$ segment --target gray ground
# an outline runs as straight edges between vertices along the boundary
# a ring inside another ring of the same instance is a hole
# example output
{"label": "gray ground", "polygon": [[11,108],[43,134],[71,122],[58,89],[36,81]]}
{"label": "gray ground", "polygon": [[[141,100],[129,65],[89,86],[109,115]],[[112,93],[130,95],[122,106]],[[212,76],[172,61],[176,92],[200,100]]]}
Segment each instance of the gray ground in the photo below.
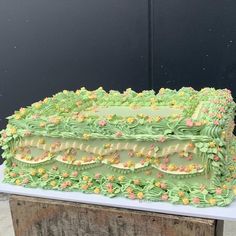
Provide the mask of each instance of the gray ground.
{"label": "gray ground", "polygon": [[[14,233],[12,223],[11,216],[8,199],[7,195],[1,194],[0,192],[0,236],[14,236]],[[224,236],[235,236],[236,234],[236,222],[225,221],[224,226]],[[47,236],[46,234],[45,236]]]}

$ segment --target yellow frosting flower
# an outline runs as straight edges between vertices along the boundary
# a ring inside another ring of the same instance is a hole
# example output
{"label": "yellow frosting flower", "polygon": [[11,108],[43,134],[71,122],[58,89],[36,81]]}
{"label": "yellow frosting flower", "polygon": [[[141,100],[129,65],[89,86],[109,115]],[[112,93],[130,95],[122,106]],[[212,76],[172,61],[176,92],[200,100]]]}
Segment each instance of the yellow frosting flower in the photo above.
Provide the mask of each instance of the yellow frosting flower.
{"label": "yellow frosting flower", "polygon": [[167,169],[169,170],[167,171],[174,171],[175,169],[174,165],[172,164],[170,164]]}
{"label": "yellow frosting flower", "polygon": [[119,176],[118,179],[119,181],[123,181],[125,178],[125,176]]}
{"label": "yellow frosting flower", "polygon": [[49,176],[48,174],[45,174],[41,177],[45,180],[47,180]]}
{"label": "yellow frosting flower", "polygon": [[142,97],[143,95],[143,93],[138,93],[137,95],[138,97]]}
{"label": "yellow frosting flower", "polygon": [[131,167],[135,165],[136,164],[132,161],[127,161],[127,167]]}
{"label": "yellow frosting flower", "polygon": [[39,144],[45,144],[45,139],[44,138],[40,138],[38,141]]}
{"label": "yellow frosting flower", "polygon": [[155,120],[158,122],[162,119],[161,118],[160,116],[157,116]]}
{"label": "yellow frosting flower", "polygon": [[210,197],[209,202],[211,205],[215,205],[216,203],[216,199],[212,198],[211,199]]}
{"label": "yellow frosting flower", "polygon": [[103,161],[103,156],[97,156],[97,158],[96,159],[101,161],[102,159]]}
{"label": "yellow frosting flower", "polygon": [[38,173],[42,175],[42,174],[46,174],[44,173],[46,172],[44,168],[38,168],[37,172],[38,170]]}
{"label": "yellow frosting flower", "polygon": [[110,181],[114,181],[115,180],[115,176],[109,176],[106,178]]}
{"label": "yellow frosting flower", "polygon": [[143,199],[144,195],[143,192],[138,192],[137,195],[138,200],[139,199]]}
{"label": "yellow frosting flower", "polygon": [[153,119],[151,119],[153,118],[149,116],[147,119],[147,122],[150,123],[151,123]]}
{"label": "yellow frosting flower", "polygon": [[16,179],[15,182],[16,185],[20,185],[21,181],[18,179]]}
{"label": "yellow frosting flower", "polygon": [[42,104],[41,102],[37,102],[33,104],[33,107],[37,109],[41,109],[39,108],[43,105]]}
{"label": "yellow frosting flower", "polygon": [[85,134],[87,133],[83,134],[83,139],[88,140],[90,139],[91,135],[89,134]]}
{"label": "yellow frosting flower", "polygon": [[191,165],[188,166],[188,168],[190,172],[194,170],[195,168],[195,166],[191,164]]}
{"label": "yellow frosting flower", "polygon": [[34,169],[33,168],[30,172],[31,177],[32,176],[35,176],[37,173],[38,172]]}
{"label": "yellow frosting flower", "polygon": [[46,122],[40,122],[39,126],[42,128],[44,128],[46,126]]}
{"label": "yellow frosting flower", "polygon": [[212,142],[209,143],[209,147],[214,148],[216,145],[216,143],[212,141]]}
{"label": "yellow frosting flower", "polygon": [[183,191],[179,191],[181,192],[178,192],[178,196],[180,197],[184,197],[185,193]]}
{"label": "yellow frosting flower", "polygon": [[16,120],[18,120],[22,118],[22,116],[18,113],[16,114],[14,115],[16,116],[14,116]]}
{"label": "yellow frosting flower", "polygon": [[236,188],[235,189],[234,187],[233,192],[236,197]]}
{"label": "yellow frosting flower", "polygon": [[57,183],[56,184],[56,180],[55,182],[54,180],[50,182],[50,185],[53,187],[55,187]]}
{"label": "yellow frosting flower", "polygon": [[115,116],[113,115],[107,115],[107,120],[113,120],[111,119]]}
{"label": "yellow frosting flower", "polygon": [[89,99],[94,100],[97,98],[96,94],[90,94],[89,97]]}
{"label": "yellow frosting flower", "polygon": [[141,152],[137,152],[135,153],[136,157],[142,157],[143,155],[143,153]]}
{"label": "yellow frosting flower", "polygon": [[47,103],[49,99],[46,97],[43,101],[43,103],[47,104],[45,103]]}
{"label": "yellow frosting flower", "polygon": [[94,190],[94,193],[99,194],[100,192],[100,190],[97,186]]}
{"label": "yellow frosting flower", "polygon": [[26,155],[25,158],[25,160],[29,161],[30,160],[33,158],[29,155]]}
{"label": "yellow frosting flower", "polygon": [[184,96],[186,94],[183,92],[179,92],[179,96]]}
{"label": "yellow frosting flower", "polygon": [[231,171],[235,170],[235,167],[234,166],[230,166],[227,168]]}
{"label": "yellow frosting flower", "polygon": [[12,135],[16,134],[16,130],[17,131],[15,127],[14,126],[10,126],[9,131],[11,135]]}
{"label": "yellow frosting flower", "polygon": [[19,111],[22,116],[25,115],[26,111],[26,108],[20,108],[20,110]]}
{"label": "yellow frosting flower", "polygon": [[183,198],[182,201],[184,205],[188,205],[189,203],[189,199],[187,198]]}
{"label": "yellow frosting flower", "polygon": [[103,145],[104,149],[107,149],[111,147],[112,145],[109,143]]}
{"label": "yellow frosting flower", "polygon": [[134,122],[136,120],[132,117],[128,117],[130,118],[127,118],[127,122],[130,124]]}
{"label": "yellow frosting flower", "polygon": [[222,187],[224,188],[222,189],[228,189],[228,186],[224,184]]}
{"label": "yellow frosting flower", "polygon": [[56,124],[56,125],[60,123],[61,121],[60,117],[54,116],[56,117],[51,117],[49,120],[51,123]]}
{"label": "yellow frosting flower", "polygon": [[161,88],[159,91],[160,94],[164,94],[165,90],[164,88]]}
{"label": "yellow frosting flower", "polygon": [[151,103],[155,103],[157,101],[156,98],[151,98],[150,101]]}
{"label": "yellow frosting flower", "polygon": [[83,176],[83,180],[86,181],[88,181],[89,177],[87,176]]}
{"label": "yellow frosting flower", "polygon": [[83,122],[84,121],[86,117],[84,115],[81,115],[77,116],[77,118],[79,122]]}

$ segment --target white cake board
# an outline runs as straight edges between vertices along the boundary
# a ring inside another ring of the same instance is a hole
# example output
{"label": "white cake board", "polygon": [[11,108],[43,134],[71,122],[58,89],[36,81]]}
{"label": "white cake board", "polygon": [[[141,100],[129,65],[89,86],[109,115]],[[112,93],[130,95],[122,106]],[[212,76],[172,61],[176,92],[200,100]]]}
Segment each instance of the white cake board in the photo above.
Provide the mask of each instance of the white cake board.
{"label": "white cake board", "polygon": [[0,192],[11,194],[21,195],[35,197],[67,201],[99,205],[130,209],[153,212],[163,213],[175,215],[191,216],[195,217],[215,219],[236,221],[236,199],[230,206],[224,207],[220,207],[198,208],[190,206],[178,205],[174,205],[169,203],[163,202],[153,202],[136,200],[132,200],[125,198],[119,197],[111,198],[100,195],[92,194],[87,194],[79,192],[65,192],[53,190],[45,190],[37,188],[25,188],[25,187],[7,184],[2,182],[3,180],[3,171],[4,167],[2,164],[0,167]]}

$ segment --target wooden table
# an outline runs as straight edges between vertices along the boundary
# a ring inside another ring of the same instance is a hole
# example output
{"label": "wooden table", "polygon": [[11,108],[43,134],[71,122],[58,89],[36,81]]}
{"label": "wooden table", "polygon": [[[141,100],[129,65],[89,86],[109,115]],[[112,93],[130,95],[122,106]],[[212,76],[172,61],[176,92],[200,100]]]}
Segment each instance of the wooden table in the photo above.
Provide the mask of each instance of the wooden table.
{"label": "wooden table", "polygon": [[218,220],[163,214],[151,212],[102,206],[71,202],[16,195],[10,195],[9,199],[15,233],[15,236],[102,236],[155,236],[219,236],[223,235],[223,220]]}

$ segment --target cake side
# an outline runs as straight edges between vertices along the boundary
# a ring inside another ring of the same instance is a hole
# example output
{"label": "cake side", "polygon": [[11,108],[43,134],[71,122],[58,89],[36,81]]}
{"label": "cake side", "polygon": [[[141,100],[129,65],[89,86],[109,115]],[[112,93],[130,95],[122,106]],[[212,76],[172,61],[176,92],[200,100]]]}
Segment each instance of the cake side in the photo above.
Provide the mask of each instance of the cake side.
{"label": "cake side", "polygon": [[137,94],[129,89],[123,94],[113,91],[108,94],[101,89],[91,92],[81,88],[77,93],[65,91],[25,109],[21,109],[9,118],[9,123],[6,130],[2,131],[1,141],[3,146],[6,167],[5,181],[26,186],[73,191],[81,191],[99,193],[110,196],[122,195],[131,198],[145,199],[153,201],[168,200],[174,203],[191,204],[198,206],[227,205],[231,202],[234,196],[232,188],[234,184],[234,163],[230,151],[234,112],[234,103],[228,90],[203,89],[199,93],[190,88],[185,88],[179,91],[161,90],[156,96],[152,90]]}

